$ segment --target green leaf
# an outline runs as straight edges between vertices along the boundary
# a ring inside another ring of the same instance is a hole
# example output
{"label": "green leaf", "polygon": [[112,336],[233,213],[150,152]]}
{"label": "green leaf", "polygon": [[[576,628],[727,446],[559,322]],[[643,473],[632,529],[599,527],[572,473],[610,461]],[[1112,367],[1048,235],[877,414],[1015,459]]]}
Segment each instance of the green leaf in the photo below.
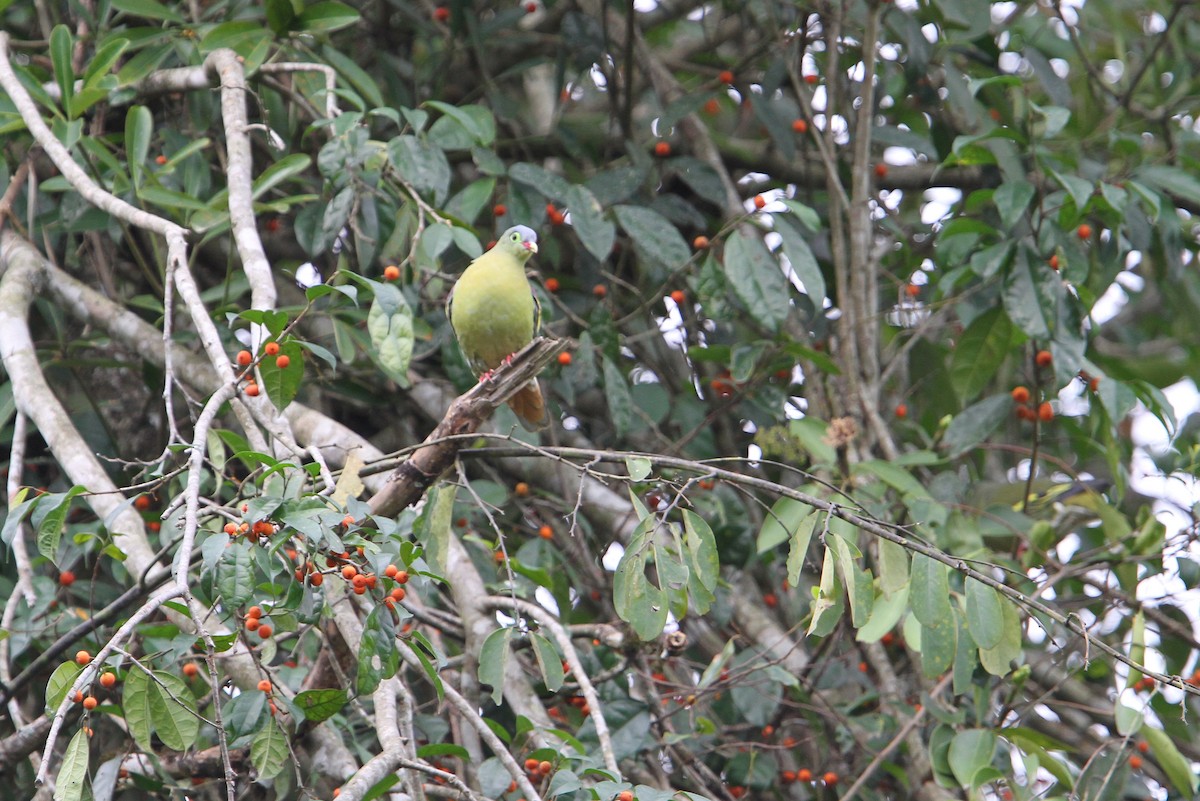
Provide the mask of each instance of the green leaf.
{"label": "green leaf", "polygon": [[437,573],[445,573],[445,561],[449,546],[454,503],[457,492],[457,484],[441,483],[428,492],[424,509],[413,525],[414,534],[424,549],[424,558]]}
{"label": "green leaf", "polygon": [[1000,595],[995,589],[972,578],[966,578],[965,583],[966,609],[967,626],[973,640],[982,648],[993,648],[1000,644],[1003,637],[1004,617]]}
{"label": "green leaf", "polygon": [[688,553],[688,590],[690,599],[698,614],[707,614],[715,597],[715,592],[719,577],[719,557],[715,537],[711,528],[705,519],[691,510],[683,510],[686,546]]}
{"label": "green leaf", "polygon": [[49,715],[55,714],[76,678],[83,668],[73,661],[61,663],[51,675],[46,685],[46,708]]}
{"label": "green leaf", "polygon": [[912,560],[911,571],[910,602],[913,612],[919,622],[926,627],[948,626],[953,630],[953,610],[951,605],[948,578],[948,566],[923,554],[915,553]]}
{"label": "green leaf", "polygon": [[111,5],[113,9],[135,16],[147,19],[179,23],[184,23],[185,19],[176,11],[154,0],[112,0]]}
{"label": "green leaf", "polygon": [[396,649],[396,639],[395,624],[391,610],[387,606],[380,604],[373,606],[364,623],[357,664],[356,690],[359,695],[369,695],[378,687],[382,680],[392,677],[398,668],[399,662],[399,655]]}
{"label": "green leaf", "polygon": [[1018,179],[1011,181],[1007,181],[995,190],[993,197],[993,201],[997,208],[1002,226],[1008,229],[1013,228],[1021,218],[1036,192],[1036,188],[1027,181]]}
{"label": "green leaf", "polygon": [[56,780],[56,784],[53,797],[55,801],[81,801],[84,797],[89,761],[89,731],[84,726],[80,726],[65,750]]}
{"label": "green leaf", "polygon": [[818,514],[810,514],[791,532],[786,568],[789,583],[793,586],[798,586],[812,536],[819,519]]}
{"label": "green leaf", "polygon": [[311,158],[306,154],[290,154],[268,166],[254,181],[252,188],[252,196],[256,200],[275,187],[293,177],[301,174],[308,170],[312,162]]}
{"label": "green leaf", "polygon": [[[290,339],[282,342],[277,356],[265,356],[259,366],[263,386],[269,399],[276,408],[282,411],[294,400],[302,383],[304,375],[304,350],[300,343]],[[280,368],[277,361],[284,356],[288,361],[286,368]]]}
{"label": "green leaf", "polygon": [[879,538],[878,543],[878,566],[880,589],[889,598],[909,585],[909,563],[907,550],[902,546],[890,540]]}
{"label": "green leaf", "polygon": [[870,574],[859,567],[857,559],[857,548],[851,545],[845,537],[835,534],[826,537],[826,542],[832,542],[840,573],[846,586],[851,613],[852,625],[857,628],[865,624],[869,617],[874,599],[873,583]]}
{"label": "green leaf", "polygon": [[[938,677],[952,666],[957,652],[957,626],[955,618],[951,617],[943,625],[933,626],[921,625],[920,646],[922,674],[929,679]],[[916,587],[915,579],[911,586]]]}
{"label": "green leaf", "polygon": [[1014,341],[1015,330],[1007,315],[999,308],[993,308],[973,320],[956,343],[950,369],[950,382],[964,403],[974,399],[996,376],[998,369],[1007,358]]}
{"label": "green leaf", "polygon": [[857,641],[867,643],[877,642],[884,634],[893,630],[902,617],[908,610],[909,584],[906,584],[889,596],[881,594],[875,598],[871,611],[871,615],[865,624],[857,630],[855,637]]}
{"label": "green leaf", "polygon": [[442,204],[449,189],[451,178],[450,166],[443,151],[421,138],[410,135],[403,135],[394,138],[388,142],[388,152],[390,163],[401,178],[411,184],[415,190],[437,204]]}
{"label": "green leaf", "polygon": [[529,186],[547,198],[564,202],[571,191],[572,185],[560,176],[546,170],[539,166],[522,162],[518,162],[509,168],[509,177],[513,180]]}
{"label": "green leaf", "polygon": [[995,648],[979,648],[980,663],[990,674],[997,676],[1004,676],[1012,669],[1011,663],[1020,658],[1022,650],[1022,629],[1020,615],[1014,603],[1001,603],[1004,621],[1003,634],[1000,642]]}
{"label": "green leaf", "polygon": [[405,387],[409,386],[407,372],[412,356],[414,341],[414,328],[411,308],[401,291],[391,284],[374,283],[375,297],[368,314],[367,325],[375,351],[375,358],[390,379]]}
{"label": "green leaf", "polygon": [[[812,300],[816,309],[820,309],[827,290],[823,273],[804,235],[787,217],[774,216],[774,229],[781,235],[783,251],[796,275],[803,284],[805,292]],[[816,230],[819,226],[819,220],[814,219],[812,228]],[[791,206],[801,206],[793,201],[786,201]]]}
{"label": "green leaf", "polygon": [[199,721],[196,715],[195,699],[181,677],[165,671],[155,671],[148,687],[148,700],[150,723],[164,745],[171,750],[184,751],[194,744],[199,733]]}
{"label": "green leaf", "polygon": [[1056,287],[1061,288],[1061,278],[1040,259],[1031,259],[1026,248],[1022,247],[1017,252],[1004,278],[1003,293],[1003,304],[1010,320],[1032,339],[1045,339],[1051,336],[1057,308]]}
{"label": "green leaf", "polygon": [[546,687],[551,692],[556,692],[562,687],[565,676],[562,664],[562,658],[552,642],[541,634],[530,633],[530,641]]}
{"label": "green leaf", "polygon": [[620,370],[607,356],[602,356],[602,364],[605,393],[608,404],[610,419],[617,437],[624,437],[635,428],[635,406],[627,383]]}
{"label": "green leaf", "polygon": [[616,235],[615,225],[605,218],[600,204],[592,193],[582,185],[571,186],[564,200],[570,212],[571,225],[586,250],[598,261],[603,263],[610,255]]}
{"label": "green leaf", "polygon": [[56,82],[60,92],[62,108],[66,111],[68,118],[72,118],[72,102],[75,78],[72,63],[73,39],[69,29],[65,24],[59,24],[52,30],[50,40],[50,53]]}
{"label": "green leaf", "polygon": [[957,458],[975,447],[985,439],[1010,416],[1013,401],[1008,392],[986,398],[965,409],[954,417],[947,429],[943,442],[943,446],[951,458]]}
{"label": "green leaf", "polygon": [[930,498],[929,493],[921,482],[916,479],[908,470],[891,462],[880,460],[869,460],[853,465],[852,473],[874,475],[882,481],[905,496],[911,498]]}
{"label": "green leaf", "polygon": [[788,282],[776,260],[767,249],[758,234],[739,228],[728,240],[725,251],[725,274],[731,288],[753,317],[772,332],[778,331],[790,311]]}
{"label": "green leaf", "polygon": [[1143,726],[1145,719],[1142,710],[1128,706],[1118,696],[1114,706],[1114,717],[1118,733],[1123,736],[1130,736],[1137,733]]}
{"label": "green leaf", "polygon": [[123,64],[117,75],[120,87],[126,87],[141,80],[157,68],[164,59],[174,51],[174,46],[171,42],[151,47],[143,50]]}
{"label": "green leaf", "polygon": [[313,723],[319,723],[330,718],[342,709],[348,701],[348,695],[344,689],[320,689],[300,692],[293,699],[292,704],[303,712],[306,720]]}
{"label": "green leaf", "polygon": [[[423,105],[437,109],[458,123],[470,136],[472,141],[467,145],[474,144],[485,146],[490,145],[495,133],[494,127],[483,125],[470,113],[466,109],[436,100],[426,100]],[[484,110],[490,119],[490,111]],[[480,106],[473,106],[474,109],[480,109]]]}
{"label": "green leaf", "polygon": [[217,589],[225,603],[234,607],[243,605],[253,594],[254,559],[251,548],[245,540],[236,540],[225,548],[217,568]]}
{"label": "green leaf", "polygon": [[680,269],[691,257],[691,250],[675,226],[659,213],[641,206],[622,205],[614,207],[613,212],[619,225],[630,237],[641,260],[668,270]]}
{"label": "green leaf", "polygon": [[994,732],[984,729],[968,729],[957,733],[951,742],[949,752],[949,763],[951,771],[962,786],[969,788],[975,788],[974,778],[979,771],[990,766],[996,750],[997,738]]}
{"label": "green leaf", "polygon": [[1088,761],[1078,777],[1075,788],[1076,793],[1073,797],[1090,801],[1119,801],[1125,797],[1125,791],[1131,771],[1124,749],[1113,747],[1104,747]]}
{"label": "green leaf", "polygon": [[83,78],[83,83],[86,88],[93,88],[101,79],[105,78],[131,43],[127,39],[118,37],[110,39],[99,46],[88,63]]}
{"label": "green leaf", "polygon": [[149,109],[144,106],[131,106],[127,113],[125,124],[125,136],[126,156],[135,189],[142,184],[144,169],[149,153],[150,142],[153,132],[153,117]]}
{"label": "green leaf", "polygon": [[668,608],[666,593],[647,578],[645,571],[646,555],[654,550],[653,539],[657,523],[655,516],[647,515],[635,529],[615,571],[614,582],[614,607],[620,617],[631,625],[640,639],[649,640],[660,635],[667,620]]}
{"label": "green leaf", "polygon": [[756,546],[757,553],[761,554],[789,541],[800,526],[814,511],[810,505],[787,497],[780,497],[765,518],[757,537]]}
{"label": "green leaf", "polygon": [[50,496],[42,494],[27,498],[29,488],[22,488],[10,502],[3,528],[0,532],[0,540],[10,546],[19,529],[20,525],[27,516],[31,514],[42,501]]}
{"label": "green leaf", "polygon": [[1172,166],[1151,165],[1140,168],[1135,175],[1143,182],[1171,194],[1195,204],[1200,202],[1200,182],[1191,171]]}
{"label": "green leaf", "polygon": [[492,686],[491,696],[494,703],[499,704],[503,698],[504,679],[507,662],[509,657],[512,628],[504,627],[492,631],[485,640],[480,651],[478,673],[480,683]]}
{"label": "green leaf", "polygon": [[30,522],[36,532],[36,540],[39,553],[57,565],[57,552],[67,514],[69,513],[72,499],[86,491],[84,487],[76,485],[66,492],[43,495],[40,503],[31,507]]}
{"label": "green leaf", "polygon": [[837,575],[836,560],[831,548],[826,546],[824,550],[824,556],[819,586],[815,590],[810,623],[805,635],[823,637],[833,631],[844,609],[843,597]]}
{"label": "green leaf", "polygon": [[640,482],[650,475],[652,471],[652,463],[648,458],[630,456],[625,459],[626,466],[630,479],[636,482]]}
{"label": "green leaf", "polygon": [[1050,170],[1051,175],[1068,193],[1074,202],[1077,212],[1083,213],[1093,192],[1093,183],[1075,175]]}
{"label": "green leaf", "polygon": [[126,725],[136,744],[145,751],[150,751],[152,728],[151,720],[150,677],[140,669],[135,669],[128,672],[123,684],[122,703]]}
{"label": "green leaf", "polygon": [[1144,726],[1140,733],[1149,745],[1156,761],[1170,781],[1183,797],[1195,796],[1199,780],[1192,768],[1189,760],[1180,753],[1173,740],[1163,731],[1152,726]]}
{"label": "green leaf", "polygon": [[280,728],[274,717],[268,717],[263,726],[251,742],[250,754],[251,762],[261,780],[269,780],[279,775],[288,762],[289,752],[284,732]]}
{"label": "green leaf", "polygon": [[295,21],[295,29],[311,33],[329,33],[356,24],[360,18],[359,13],[351,7],[343,3],[332,0],[324,0],[313,5],[306,7]]}

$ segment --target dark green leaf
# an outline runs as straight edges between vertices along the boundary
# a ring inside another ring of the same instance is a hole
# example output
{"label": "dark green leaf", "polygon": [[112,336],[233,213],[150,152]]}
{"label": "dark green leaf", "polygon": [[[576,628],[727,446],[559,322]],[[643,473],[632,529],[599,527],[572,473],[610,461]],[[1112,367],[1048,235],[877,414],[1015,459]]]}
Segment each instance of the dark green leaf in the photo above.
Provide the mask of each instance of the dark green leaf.
{"label": "dark green leaf", "polygon": [[777,331],[786,319],[790,310],[788,282],[776,260],[768,250],[758,234],[740,228],[730,237],[725,250],[725,274],[731,287],[753,317],[771,331]]}
{"label": "dark green leaf", "polygon": [[312,33],[329,33],[356,24],[360,18],[359,13],[351,7],[343,3],[332,0],[325,0],[305,8],[296,20],[296,29]]}
{"label": "dark green leaf", "polygon": [[963,401],[970,401],[993,380],[1000,366],[1008,356],[1015,334],[1012,324],[1002,309],[993,308],[973,320],[956,344],[950,369],[950,381]]}
{"label": "dark green leaf", "polygon": [[258,776],[264,780],[270,780],[279,775],[288,763],[289,751],[285,734],[272,716],[267,718],[262,728],[251,741],[250,758]]}
{"label": "dark green leaf", "polygon": [[1013,402],[1008,392],[986,398],[965,409],[954,417],[947,429],[943,444],[951,458],[957,458],[975,447],[985,439],[1008,418],[1011,412]]}
{"label": "dark green leaf", "polygon": [[328,719],[339,712],[349,700],[346,691],[342,689],[320,689],[300,692],[293,699],[293,704],[303,712],[307,721],[318,723]]}
{"label": "dark green leaf", "polygon": [[611,253],[616,234],[615,226],[603,216],[603,210],[593,194],[582,186],[571,186],[564,200],[570,212],[571,225],[587,251],[599,262],[604,262]]}
{"label": "dark green leaf", "polygon": [[88,773],[90,732],[86,727],[81,726],[71,739],[63,755],[59,771],[55,779],[54,801],[81,801],[84,797]]}
{"label": "dark green leaf", "polygon": [[393,138],[388,144],[388,152],[390,161],[400,178],[412,185],[416,191],[438,204],[443,202],[448,192],[451,178],[450,166],[443,151],[439,148],[418,137],[410,135],[404,135]]}
{"label": "dark green leaf", "polygon": [[67,112],[68,117],[72,117],[72,100],[74,92],[74,82],[75,78],[72,63],[73,40],[69,28],[63,24],[58,24],[51,33],[50,42],[50,53],[56,82],[60,92],[62,108]]}
{"label": "dark green leaf", "polygon": [[395,625],[391,609],[384,604],[374,605],[364,624],[359,648],[356,690],[359,695],[368,695],[376,690],[381,681],[394,675],[399,665],[399,655],[396,650],[396,640]]}
{"label": "dark green leaf", "polygon": [[1027,181],[1022,180],[1006,181],[996,189],[993,198],[999,214],[1002,226],[1009,229],[1013,228],[1021,218],[1036,192],[1035,187]]}
{"label": "dark green leaf", "polygon": [[674,225],[659,213],[645,207],[626,205],[615,206],[613,211],[620,226],[632,239],[636,250],[642,260],[669,270],[677,270],[691,258],[690,248]]}
{"label": "dark green leaf", "polygon": [[512,631],[508,626],[494,630],[488,635],[480,649],[478,676],[480,683],[491,686],[492,690],[491,696],[494,703],[499,704],[503,695],[505,670],[509,656]]}
{"label": "dark green leaf", "polygon": [[982,648],[993,648],[1000,644],[1003,636],[1004,619],[1001,598],[996,590],[972,578],[966,578],[965,583],[966,609],[967,626],[972,638]]}
{"label": "dark green leaf", "polygon": [[783,251],[796,275],[803,284],[805,292],[813,301],[815,308],[820,309],[827,292],[824,276],[816,259],[803,233],[784,216],[774,216],[774,229],[781,235]]}
{"label": "dark green leaf", "polygon": [[628,385],[625,378],[617,367],[608,357],[604,355],[602,362],[605,392],[608,403],[610,419],[617,437],[623,437],[630,433],[635,427],[635,415],[633,402]]}
{"label": "dark green leaf", "polygon": [[112,0],[111,5],[113,9],[124,12],[131,15],[148,19],[179,23],[185,23],[184,18],[175,10],[153,0]]}

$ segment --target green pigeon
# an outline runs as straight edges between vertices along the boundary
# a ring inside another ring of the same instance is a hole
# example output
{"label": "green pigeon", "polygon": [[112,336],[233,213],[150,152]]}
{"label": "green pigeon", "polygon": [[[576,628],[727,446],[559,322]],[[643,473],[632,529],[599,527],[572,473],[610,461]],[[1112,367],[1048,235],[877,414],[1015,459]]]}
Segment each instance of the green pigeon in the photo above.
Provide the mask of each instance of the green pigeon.
{"label": "green pigeon", "polygon": [[[460,276],[447,301],[447,314],[462,351],[473,371],[484,381],[495,369],[532,341],[540,325],[540,307],[525,273],[525,264],[538,249],[536,232],[527,226],[517,225],[505,231],[494,247],[474,260]],[[539,382],[534,378],[507,402],[524,428],[531,431],[543,430],[549,423],[549,416]]]}

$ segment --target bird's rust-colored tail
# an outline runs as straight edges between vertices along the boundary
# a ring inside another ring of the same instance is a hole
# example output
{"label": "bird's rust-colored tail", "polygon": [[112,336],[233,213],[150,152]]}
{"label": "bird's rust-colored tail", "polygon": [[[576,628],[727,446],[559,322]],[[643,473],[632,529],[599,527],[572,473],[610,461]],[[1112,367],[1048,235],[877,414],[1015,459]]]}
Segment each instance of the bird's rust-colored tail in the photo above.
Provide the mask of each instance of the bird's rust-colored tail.
{"label": "bird's rust-colored tail", "polygon": [[522,426],[529,431],[539,431],[549,426],[549,415],[539,383],[535,378],[509,399],[508,404],[515,414]]}

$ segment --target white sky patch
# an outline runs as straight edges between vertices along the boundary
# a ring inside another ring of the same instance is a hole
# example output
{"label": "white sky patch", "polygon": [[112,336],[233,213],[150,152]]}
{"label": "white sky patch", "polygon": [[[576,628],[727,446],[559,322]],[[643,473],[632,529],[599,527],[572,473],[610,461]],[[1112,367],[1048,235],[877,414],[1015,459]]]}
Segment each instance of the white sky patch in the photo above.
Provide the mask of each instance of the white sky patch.
{"label": "white sky patch", "polygon": [[926,202],[921,206],[921,214],[922,224],[931,225],[943,219],[949,214],[951,207],[961,201],[962,197],[961,190],[945,187],[932,187],[924,192],[923,196]]}

